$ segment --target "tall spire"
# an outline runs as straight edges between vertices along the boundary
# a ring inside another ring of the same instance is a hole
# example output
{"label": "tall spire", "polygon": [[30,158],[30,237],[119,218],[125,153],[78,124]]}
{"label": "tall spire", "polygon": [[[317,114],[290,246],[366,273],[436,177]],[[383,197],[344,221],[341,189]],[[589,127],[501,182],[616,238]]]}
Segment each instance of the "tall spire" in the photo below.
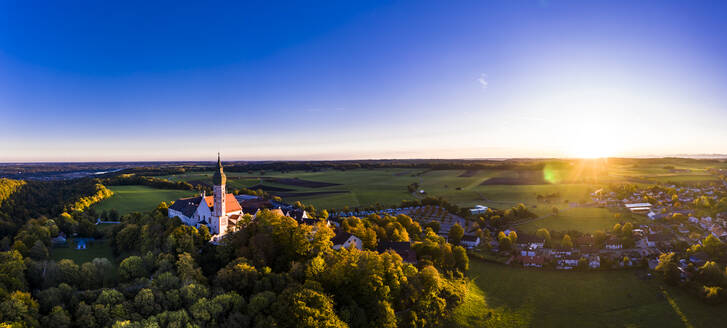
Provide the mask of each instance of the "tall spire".
{"label": "tall spire", "polygon": [[220,155],[218,152],[218,158],[217,167],[213,176],[213,185],[218,186],[224,185],[226,182],[226,177],[223,171],[223,168],[221,162]]}

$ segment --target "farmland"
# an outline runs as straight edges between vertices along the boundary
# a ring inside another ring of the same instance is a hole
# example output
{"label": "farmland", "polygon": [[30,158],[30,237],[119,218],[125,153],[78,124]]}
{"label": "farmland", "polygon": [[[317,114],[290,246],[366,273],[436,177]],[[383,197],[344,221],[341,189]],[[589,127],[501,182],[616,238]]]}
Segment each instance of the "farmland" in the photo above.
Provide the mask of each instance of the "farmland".
{"label": "farmland", "polygon": [[131,186],[108,186],[114,193],[112,197],[104,200],[93,206],[93,209],[99,212],[106,210],[116,209],[122,215],[137,211],[147,211],[156,207],[159,203],[163,201],[167,202],[175,200],[182,197],[191,196],[195,192],[183,190],[173,190],[159,189],[143,186],[129,185]]}
{"label": "farmland", "polygon": [[[726,164],[719,162],[708,162],[674,159],[635,161],[614,160],[610,162],[588,161],[575,161],[545,162],[541,170],[494,169],[458,169],[444,170],[389,168],[373,169],[334,170],[277,172],[273,171],[228,172],[228,189],[245,188],[260,189],[280,196],[287,201],[300,201],[324,208],[335,208],[367,206],[376,204],[389,205],[399,204],[402,200],[420,198],[426,195],[440,196],[456,204],[467,207],[479,204],[497,208],[510,207],[522,202],[532,208],[541,206],[536,199],[537,195],[558,194],[557,202],[577,202],[589,199],[589,193],[605,184],[624,182],[647,184],[676,182],[681,183],[691,183],[717,180],[716,176],[708,172],[708,168],[723,168]],[[164,176],[168,180],[209,184],[212,172],[189,172],[184,174]],[[416,183],[426,194],[414,194],[407,191],[407,186]]]}
{"label": "farmland", "polygon": [[571,272],[539,271],[473,261],[469,274],[472,278],[465,302],[456,309],[449,327],[659,327],[720,327],[727,318],[727,305],[706,306],[698,300],[680,290],[664,287],[658,278],[651,280],[640,277],[637,271]]}

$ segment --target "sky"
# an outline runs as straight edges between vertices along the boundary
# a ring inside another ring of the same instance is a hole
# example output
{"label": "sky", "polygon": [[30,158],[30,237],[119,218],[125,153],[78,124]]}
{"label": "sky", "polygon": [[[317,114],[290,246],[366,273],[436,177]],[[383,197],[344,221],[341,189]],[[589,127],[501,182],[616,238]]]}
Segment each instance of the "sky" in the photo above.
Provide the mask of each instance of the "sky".
{"label": "sky", "polygon": [[727,153],[727,1],[674,0],[650,1],[544,0],[462,1],[267,1],[236,3],[210,1],[68,1],[0,1],[0,162],[214,160],[220,151],[224,160],[312,160],[335,159],[653,156]]}

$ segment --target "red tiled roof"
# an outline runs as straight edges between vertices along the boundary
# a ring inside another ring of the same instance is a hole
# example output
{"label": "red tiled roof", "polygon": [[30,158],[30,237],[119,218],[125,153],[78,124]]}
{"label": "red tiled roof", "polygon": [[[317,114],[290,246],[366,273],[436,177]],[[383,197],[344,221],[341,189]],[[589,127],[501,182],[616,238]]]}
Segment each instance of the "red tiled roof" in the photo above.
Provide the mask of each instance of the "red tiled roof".
{"label": "red tiled roof", "polygon": [[[238,211],[241,211],[242,209],[239,203],[233,194],[229,193],[227,194],[226,195],[226,213],[225,214]],[[205,201],[212,211],[213,210],[214,202],[214,197],[212,196],[206,196]]]}

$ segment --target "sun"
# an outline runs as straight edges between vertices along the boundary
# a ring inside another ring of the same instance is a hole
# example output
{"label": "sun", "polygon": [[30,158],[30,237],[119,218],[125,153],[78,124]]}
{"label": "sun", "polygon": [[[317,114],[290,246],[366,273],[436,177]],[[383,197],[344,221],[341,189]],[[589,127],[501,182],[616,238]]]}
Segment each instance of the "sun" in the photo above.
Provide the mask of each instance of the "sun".
{"label": "sun", "polygon": [[578,135],[577,137],[572,137],[568,141],[565,152],[568,157],[589,159],[606,158],[615,155],[615,145],[613,141],[608,140],[604,137],[600,137],[591,135]]}

